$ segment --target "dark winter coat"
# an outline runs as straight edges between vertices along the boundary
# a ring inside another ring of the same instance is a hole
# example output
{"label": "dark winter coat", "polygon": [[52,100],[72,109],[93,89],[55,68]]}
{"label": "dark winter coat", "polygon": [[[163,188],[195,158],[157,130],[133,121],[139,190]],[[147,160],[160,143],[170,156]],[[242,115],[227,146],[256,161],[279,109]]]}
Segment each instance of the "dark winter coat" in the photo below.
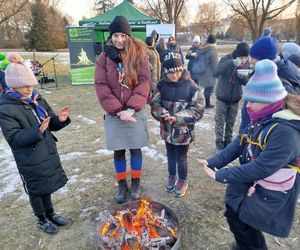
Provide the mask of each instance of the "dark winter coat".
{"label": "dark winter coat", "polygon": [[199,48],[194,46],[193,46],[189,49],[188,53],[187,53],[185,58],[189,60],[188,63],[187,68],[191,75],[192,79],[193,79],[197,80],[197,76],[193,76],[192,72],[192,68],[195,61],[196,57],[191,56],[191,53],[197,53],[197,56],[199,52]]}
{"label": "dark winter coat", "polygon": [[29,195],[38,196],[52,193],[65,185],[67,181],[67,178],[61,164],[56,145],[57,140],[51,132],[59,130],[70,123],[70,119],[63,123],[60,122],[44,98],[39,96],[37,100],[45,109],[51,118],[48,129],[42,135],[39,131],[39,127],[40,123],[31,105],[25,104],[18,100],[13,99],[5,94],[2,94],[0,98],[0,124],[2,132],[10,147],[14,156],[20,175],[24,184],[25,190]]}
{"label": "dark winter coat", "polygon": [[161,70],[160,56],[155,48],[151,46],[147,46],[147,52],[149,63],[151,75],[151,81],[150,88],[151,96],[154,91],[159,80],[160,80]]}
{"label": "dark winter coat", "polygon": [[[217,156],[208,159],[208,163],[210,167],[215,167],[219,169],[216,173],[216,180],[220,182],[228,185],[225,198],[225,202],[239,214],[239,218],[245,223],[258,230],[280,237],[287,237],[292,226],[298,197],[300,190],[300,175],[297,174],[294,185],[290,190],[284,191],[275,191],[266,189],[259,185],[256,185],[256,192],[250,197],[246,195],[249,188],[254,182],[268,177],[282,168],[288,168],[287,164],[290,163],[297,165],[300,155],[300,117],[288,119],[288,120],[281,115],[283,111],[273,114],[274,115],[282,118],[273,118],[262,121],[254,125],[249,125],[246,129],[247,132],[255,142],[258,135],[261,130],[271,122],[278,122],[278,124],[271,132],[268,136],[266,145],[263,151],[258,147],[253,145],[251,147],[254,156],[254,160],[250,160],[249,154],[246,148],[247,143],[240,144],[241,136],[238,137]],[[221,168],[240,156],[240,167]]]}
{"label": "dark winter coat", "polygon": [[204,56],[205,63],[206,67],[206,69],[204,73],[198,76],[198,83],[203,87],[212,87],[214,86],[216,82],[216,78],[213,75],[213,73],[218,62],[218,56],[216,46],[215,44],[208,44],[199,49],[199,54],[203,54]]}
{"label": "dark winter coat", "polygon": [[159,34],[156,30],[152,30],[151,35],[150,35],[154,40],[154,41],[156,45],[159,39]]}
{"label": "dark winter coat", "polygon": [[[158,84],[156,92],[151,102],[151,113],[154,118],[160,122],[160,131],[162,139],[171,144],[178,145],[186,145],[191,143],[195,139],[194,127],[195,123],[202,118],[204,107],[204,99],[202,93],[197,85],[190,78],[189,73],[185,70],[178,82],[171,82],[164,77]],[[176,122],[172,124],[163,120],[161,116],[167,113],[176,117]]]}
{"label": "dark winter coat", "polygon": [[119,112],[126,109],[131,108],[138,112],[142,110],[145,107],[150,88],[150,73],[149,64],[146,57],[145,57],[138,74],[138,83],[133,89],[129,89],[121,86],[119,82],[119,76],[117,70],[117,63],[111,59],[107,53],[103,52],[98,58],[96,62],[95,79],[95,87],[97,95],[101,105],[106,112],[110,115],[115,115]]}
{"label": "dark winter coat", "polygon": [[291,83],[299,88],[300,88],[300,72],[297,68],[291,61],[283,59],[282,59],[276,62],[277,68],[277,73],[280,78],[282,81],[284,86],[287,91],[287,92],[291,93],[295,92],[293,91],[295,90],[285,83],[284,79],[288,80]]}
{"label": "dark winter coat", "polygon": [[233,63],[233,57],[231,53],[221,58],[214,71],[214,77],[218,77],[218,82],[216,88],[216,98],[224,102],[229,105],[236,103],[240,101],[242,97],[242,85],[246,85],[248,78],[240,78],[237,74],[237,67]]}
{"label": "dark winter coat", "polygon": [[4,92],[4,91],[7,87],[7,85],[5,79],[5,75],[4,70],[3,72],[0,68],[0,93]]}

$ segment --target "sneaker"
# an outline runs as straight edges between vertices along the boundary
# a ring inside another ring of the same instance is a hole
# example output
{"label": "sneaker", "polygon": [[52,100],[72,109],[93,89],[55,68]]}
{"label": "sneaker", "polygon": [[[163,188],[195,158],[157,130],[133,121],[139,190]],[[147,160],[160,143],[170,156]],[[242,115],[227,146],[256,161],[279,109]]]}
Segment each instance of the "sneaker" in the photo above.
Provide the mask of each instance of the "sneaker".
{"label": "sneaker", "polygon": [[52,221],[44,220],[45,221],[38,220],[38,224],[37,222],[38,227],[42,229],[45,232],[51,235],[54,235],[58,233],[59,229],[56,225],[51,222]]}
{"label": "sneaker", "polygon": [[61,216],[54,213],[53,215],[47,217],[49,220],[50,221],[56,225],[59,226],[63,226],[68,224],[68,220],[65,218]]}
{"label": "sneaker", "polygon": [[176,197],[180,197],[184,196],[188,188],[188,185],[187,180],[181,180],[179,179],[176,183],[174,195]]}
{"label": "sneaker", "polygon": [[169,192],[173,192],[175,189],[176,177],[174,176],[169,176],[168,181],[165,186],[165,191]]}

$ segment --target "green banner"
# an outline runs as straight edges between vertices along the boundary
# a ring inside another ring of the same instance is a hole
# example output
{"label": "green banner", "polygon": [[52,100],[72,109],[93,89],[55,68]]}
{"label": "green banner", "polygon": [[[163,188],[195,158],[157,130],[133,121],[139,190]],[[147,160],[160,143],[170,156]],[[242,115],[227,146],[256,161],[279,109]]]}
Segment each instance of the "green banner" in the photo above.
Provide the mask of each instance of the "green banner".
{"label": "green banner", "polygon": [[72,84],[90,84],[94,83],[94,67],[96,59],[95,50],[95,32],[94,28],[88,27],[68,27],[68,39],[69,37],[68,43],[70,58],[71,72]]}

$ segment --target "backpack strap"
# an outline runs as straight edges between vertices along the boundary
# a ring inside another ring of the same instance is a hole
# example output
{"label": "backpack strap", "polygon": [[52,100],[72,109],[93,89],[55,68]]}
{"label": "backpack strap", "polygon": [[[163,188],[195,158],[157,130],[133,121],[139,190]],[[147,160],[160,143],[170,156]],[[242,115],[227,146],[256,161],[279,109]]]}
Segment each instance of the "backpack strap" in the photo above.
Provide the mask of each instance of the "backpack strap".
{"label": "backpack strap", "polygon": [[[242,134],[240,141],[240,145],[242,144],[245,139],[246,139],[248,144],[255,145],[259,147],[260,147],[261,150],[264,150],[267,143],[268,136],[269,136],[271,132],[279,123],[270,123],[266,126],[265,126],[259,134],[257,141],[253,141],[252,139],[248,138],[247,139],[247,134]],[[299,174],[300,172],[300,164],[296,165],[298,164],[287,163],[290,168],[295,169]]]}
{"label": "backpack strap", "polygon": [[271,132],[278,124],[279,123],[275,123],[273,124],[271,123],[267,125],[260,133],[258,139],[259,147],[263,150],[265,147],[267,140],[268,137]]}

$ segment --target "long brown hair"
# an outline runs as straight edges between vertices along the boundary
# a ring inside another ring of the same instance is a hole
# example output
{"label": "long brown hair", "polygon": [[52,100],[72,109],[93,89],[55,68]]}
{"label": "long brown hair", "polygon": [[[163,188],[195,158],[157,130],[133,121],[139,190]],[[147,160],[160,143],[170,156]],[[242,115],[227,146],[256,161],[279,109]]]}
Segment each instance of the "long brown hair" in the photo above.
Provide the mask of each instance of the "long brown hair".
{"label": "long brown hair", "polygon": [[138,83],[138,74],[140,69],[143,62],[145,62],[146,56],[146,45],[141,41],[135,38],[133,38],[129,36],[127,36],[127,37],[124,50],[121,51],[121,57],[124,67],[125,72],[124,81],[127,86],[131,89],[133,89]]}
{"label": "long brown hair", "polygon": [[290,110],[295,114],[299,116],[300,116],[300,96],[298,95],[288,94],[285,99],[285,104],[286,108]]}

